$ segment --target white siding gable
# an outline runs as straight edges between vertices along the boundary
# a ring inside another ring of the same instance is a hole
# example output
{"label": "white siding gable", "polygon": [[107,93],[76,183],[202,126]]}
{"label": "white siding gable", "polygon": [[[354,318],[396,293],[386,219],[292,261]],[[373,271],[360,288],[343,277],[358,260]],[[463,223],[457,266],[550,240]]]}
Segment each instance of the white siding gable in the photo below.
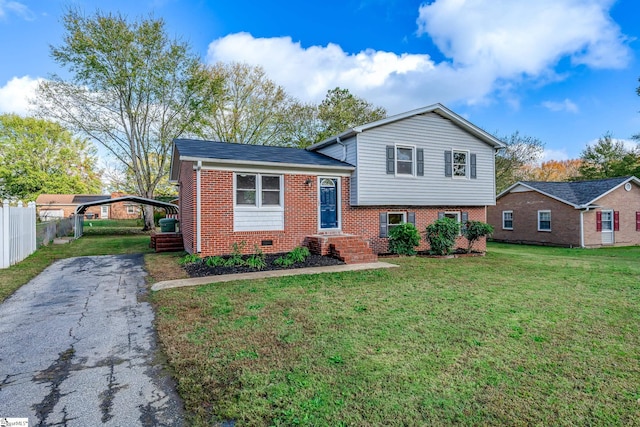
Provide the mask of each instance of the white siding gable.
{"label": "white siding gable", "polygon": [[[352,204],[365,206],[386,205],[443,206],[478,206],[495,205],[494,148],[436,113],[428,113],[411,117],[366,130],[357,135],[356,160],[358,179],[352,182]],[[424,176],[404,176],[386,173],[386,146],[409,145],[424,150]],[[477,179],[445,177],[444,152],[454,150],[461,150],[476,155]]]}

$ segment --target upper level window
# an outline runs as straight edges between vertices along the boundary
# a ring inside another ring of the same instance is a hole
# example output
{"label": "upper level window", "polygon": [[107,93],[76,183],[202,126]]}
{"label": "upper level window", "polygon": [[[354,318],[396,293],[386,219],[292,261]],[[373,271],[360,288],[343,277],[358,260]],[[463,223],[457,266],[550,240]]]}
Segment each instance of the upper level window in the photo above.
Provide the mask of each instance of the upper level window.
{"label": "upper level window", "polygon": [[551,211],[547,210],[543,211],[538,211],[538,231],[551,231]]}
{"label": "upper level window", "polygon": [[407,147],[403,147],[399,146],[395,148],[397,152],[396,157],[396,165],[397,163],[396,172],[398,174],[413,175],[413,170],[414,152],[413,148]]}
{"label": "upper level window", "polygon": [[503,219],[502,223],[502,227],[503,229],[512,230],[513,228],[513,211],[503,211],[502,214],[502,219]]}
{"label": "upper level window", "polygon": [[245,174],[236,174],[236,205],[241,206],[253,206],[257,207],[266,206],[280,206],[281,202],[281,176],[277,175]]}
{"label": "upper level window", "polygon": [[465,151],[457,151],[453,150],[453,177],[467,177],[467,169],[468,153]]}

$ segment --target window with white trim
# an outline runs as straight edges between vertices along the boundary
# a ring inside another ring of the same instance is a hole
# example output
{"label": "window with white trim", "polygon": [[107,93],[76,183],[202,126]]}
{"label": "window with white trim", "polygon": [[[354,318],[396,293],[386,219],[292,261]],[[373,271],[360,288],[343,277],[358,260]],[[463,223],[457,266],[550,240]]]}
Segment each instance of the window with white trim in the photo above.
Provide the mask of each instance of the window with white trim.
{"label": "window with white trim", "polygon": [[387,232],[388,234],[391,230],[391,229],[406,222],[406,213],[404,212],[388,212],[387,215]]}
{"label": "window with white trim", "polygon": [[453,150],[452,155],[452,163],[453,177],[467,177],[467,165],[469,153],[466,151],[459,151]]}
{"label": "window with white trim", "polygon": [[444,217],[452,219],[460,225],[458,235],[461,235],[462,231],[461,217],[461,213],[456,211],[446,211],[448,212],[444,212]]}
{"label": "window with white trim", "polygon": [[512,230],[513,228],[513,211],[502,211],[502,228],[506,230]]}
{"label": "window with white trim", "polygon": [[542,210],[538,211],[538,231],[551,231],[551,211],[549,210]]}
{"label": "window with white trim", "polygon": [[405,146],[396,146],[396,174],[401,175],[414,175],[414,148]]}
{"label": "window with white trim", "polygon": [[136,212],[136,207],[133,205],[126,205],[126,213],[129,214],[135,214]]}
{"label": "window with white trim", "polygon": [[611,231],[614,229],[613,224],[613,211],[609,210],[604,211],[603,209],[602,214],[602,225],[601,230],[607,232],[607,231]]}
{"label": "window with white trim", "polygon": [[251,174],[246,174],[238,173],[235,175],[236,195],[236,206],[249,207],[258,207],[281,206],[282,195],[281,190],[281,175]]}

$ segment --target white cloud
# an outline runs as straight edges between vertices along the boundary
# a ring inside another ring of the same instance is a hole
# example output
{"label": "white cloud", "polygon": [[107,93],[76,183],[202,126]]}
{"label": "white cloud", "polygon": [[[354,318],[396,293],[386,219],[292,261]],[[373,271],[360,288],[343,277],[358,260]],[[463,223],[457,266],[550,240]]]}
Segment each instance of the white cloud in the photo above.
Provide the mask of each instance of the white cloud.
{"label": "white cloud", "polygon": [[571,113],[578,113],[579,109],[575,103],[568,99],[564,99],[563,101],[559,102],[552,101],[548,101],[542,102],[542,106],[553,112],[560,112],[565,111]]}
{"label": "white cloud", "polygon": [[[532,2],[505,0],[437,0],[419,7],[418,34],[429,35],[449,60],[436,62],[427,54],[399,54],[370,49],[355,53],[347,53],[337,44],[303,47],[289,37],[257,38],[247,33],[230,34],[214,41],[209,45],[207,60],[211,63],[236,61],[263,66],[270,78],[286,88],[289,93],[305,101],[317,101],[323,98],[327,90],[337,86],[344,87],[372,102],[386,107],[390,114],[438,102],[448,103],[463,102],[471,104],[485,102],[493,95],[507,98],[524,78],[545,82],[559,78],[554,69],[562,58],[570,58],[573,64],[583,64],[590,67],[622,67],[628,63],[630,55],[626,39],[608,14],[612,0],[539,0]],[[568,103],[564,108],[572,108]]]}
{"label": "white cloud", "polygon": [[456,64],[475,67],[482,64],[493,69],[498,77],[510,77],[521,74],[536,76],[550,69],[563,57],[570,57],[573,64],[583,64],[591,67],[614,68],[626,66],[630,58],[630,52],[625,43],[627,39],[620,33],[620,29],[607,13],[613,0],[539,0],[526,2],[509,0],[438,0],[429,4],[422,5],[419,10],[418,34],[428,34],[442,52]]}
{"label": "white cloud", "polygon": [[0,113],[15,113],[21,115],[28,115],[30,106],[29,100],[34,98],[37,87],[42,79],[34,79],[28,76],[14,77],[3,86],[0,87]]}
{"label": "white cloud", "polygon": [[[637,141],[628,139],[623,139],[612,137],[612,141],[615,143],[621,142],[626,150],[631,151],[636,150],[640,148],[640,144]],[[594,139],[589,141],[586,145],[589,146],[593,147],[593,146],[597,145],[600,140],[600,138],[596,139]]]}
{"label": "white cloud", "polygon": [[22,3],[16,1],[12,1],[0,0],[0,19],[4,19],[9,13],[13,13],[17,15],[26,20],[31,21],[35,19],[35,15],[27,6]]}
{"label": "white cloud", "polygon": [[543,163],[551,160],[560,161],[568,160],[569,157],[565,149],[557,150],[549,149],[545,149],[542,154],[540,162]]}

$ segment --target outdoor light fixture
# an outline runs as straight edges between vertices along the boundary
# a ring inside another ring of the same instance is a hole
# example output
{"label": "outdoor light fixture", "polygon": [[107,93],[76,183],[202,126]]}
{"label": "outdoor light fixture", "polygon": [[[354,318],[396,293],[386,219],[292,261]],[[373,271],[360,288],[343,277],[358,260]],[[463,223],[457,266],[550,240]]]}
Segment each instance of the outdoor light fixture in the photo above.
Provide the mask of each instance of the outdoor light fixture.
{"label": "outdoor light fixture", "polygon": [[305,182],[305,186],[306,185],[309,187],[311,187],[312,183],[312,180],[309,178],[307,178]]}

